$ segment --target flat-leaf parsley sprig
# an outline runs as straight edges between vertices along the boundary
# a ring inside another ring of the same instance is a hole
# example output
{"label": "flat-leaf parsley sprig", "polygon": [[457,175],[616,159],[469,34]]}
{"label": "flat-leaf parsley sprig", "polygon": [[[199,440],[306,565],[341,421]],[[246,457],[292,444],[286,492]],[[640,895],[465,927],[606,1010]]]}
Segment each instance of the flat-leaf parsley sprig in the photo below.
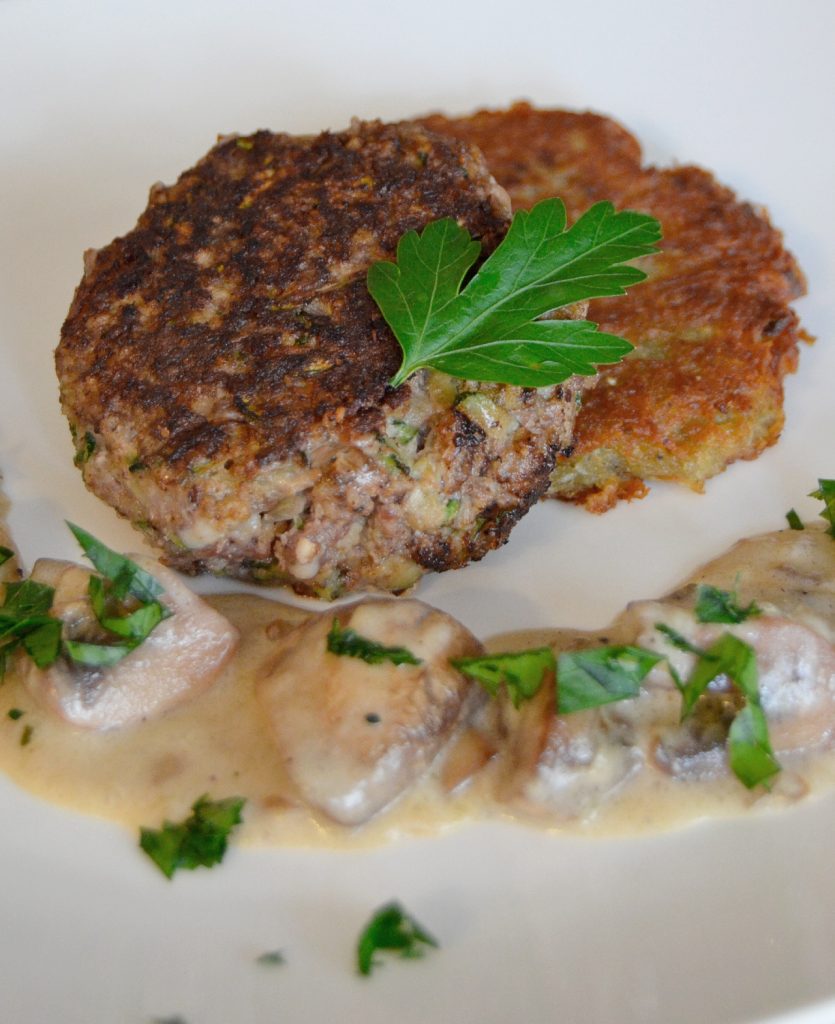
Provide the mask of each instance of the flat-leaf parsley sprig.
{"label": "flat-leaf parsley sprig", "polygon": [[627,340],[599,332],[593,322],[540,318],[560,308],[590,298],[624,294],[626,288],[645,279],[646,274],[625,262],[655,252],[661,236],[660,224],[651,216],[631,211],[616,212],[611,202],[597,202],[568,229],[564,203],[555,197],[516,213],[506,236],[462,290],[462,280],[475,263],[482,247],[452,217],[429,223],[420,234],[410,230],[398,243],[396,263],[381,261],[369,267],[367,286],[404,351],[403,364],[389,383],[396,388],[419,368],[430,367],[460,378],[539,388],[559,383],[574,374],[594,375],[597,365],[617,362],[633,348]]}

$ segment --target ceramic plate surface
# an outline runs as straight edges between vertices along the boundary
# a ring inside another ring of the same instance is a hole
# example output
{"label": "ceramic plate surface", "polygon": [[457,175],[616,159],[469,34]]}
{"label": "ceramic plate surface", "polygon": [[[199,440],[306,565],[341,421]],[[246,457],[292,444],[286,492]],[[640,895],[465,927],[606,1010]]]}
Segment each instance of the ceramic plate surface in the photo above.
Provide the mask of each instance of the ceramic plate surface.
{"label": "ceramic plate surface", "polygon": [[[536,625],[603,626],[629,599],[658,595],[739,537],[782,526],[788,507],[813,518],[818,506],[805,497],[819,476],[835,477],[835,383],[833,61],[835,6],[825,2],[582,3],[388,3],[39,3],[3,0],[0,7],[0,462],[11,504],[10,524],[25,559],[76,556],[62,520],[72,518],[118,549],[137,549],[137,535],[83,488],[58,404],[52,356],[86,250],[132,228],[153,181],[171,181],[208,149],[217,134],[266,128],[297,133],[344,127],[352,115],[393,119],[434,109],[461,112],[518,99],[613,114],[639,136],[651,161],[703,164],[744,197],[767,207],[809,277],[810,295],[797,305],[806,326],[817,338],[786,387],[787,426],[781,442],[756,462],[737,464],[700,494],[656,486],[648,498],[597,517],[550,502],[524,519],[505,548],[466,570],[423,582],[417,595],[455,614],[479,635]],[[753,1021],[830,1022],[835,1018],[835,793],[776,814],[710,822],[634,839],[596,840],[535,832],[509,824],[478,825],[365,852],[233,849],[221,869],[163,880],[120,827],[49,806],[0,779],[0,972],[4,1020],[18,1024],[121,1024],[177,1017],[190,1024],[456,1021],[609,1024],[740,1024]],[[373,908],[396,896],[441,939],[442,951],[419,963],[392,963],[365,981],[352,972],[354,939]],[[260,952],[282,948],[288,963],[272,971],[254,964]]]}

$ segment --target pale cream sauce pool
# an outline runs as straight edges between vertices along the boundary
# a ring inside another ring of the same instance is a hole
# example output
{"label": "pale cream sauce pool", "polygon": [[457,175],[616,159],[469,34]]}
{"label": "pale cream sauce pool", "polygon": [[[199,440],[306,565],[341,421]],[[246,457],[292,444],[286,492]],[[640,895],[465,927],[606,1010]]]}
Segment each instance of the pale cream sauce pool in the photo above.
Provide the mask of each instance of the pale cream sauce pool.
{"label": "pale cream sauce pool", "polygon": [[[496,759],[451,794],[432,773],[405,797],[365,826],[352,830],[329,822],[302,805],[285,771],[254,694],[256,671],[280,637],[311,614],[250,595],[217,595],[209,602],[238,626],[242,634],[240,650],[211,690],[156,719],[104,733],[76,728],[39,707],[13,671],[0,688],[0,769],[25,789],[55,803],[138,827],[185,818],[193,801],[203,794],[218,799],[235,795],[246,797],[245,824],[235,838],[253,844],[372,845],[398,836],[431,834],[462,820],[512,817],[512,811],[493,796],[500,768]],[[639,771],[620,791],[580,818],[538,815],[532,821],[547,829],[611,835],[662,829],[698,818],[740,813],[753,805],[778,808],[835,783],[835,754],[830,750],[782,758],[784,769],[770,794],[761,787],[751,793],[730,776],[701,781],[675,779],[656,771]],[[817,529],[803,534],[774,534],[771,543],[747,540],[693,578],[738,591],[741,601],[773,602],[784,612],[832,630],[835,544]],[[618,636],[618,625],[589,635],[555,630],[509,634],[486,644],[494,650],[553,644],[560,646],[579,636]],[[795,581],[788,587],[785,568],[791,554]],[[31,731],[29,742],[22,746],[24,730]],[[13,708],[23,712],[19,718],[8,717]]]}

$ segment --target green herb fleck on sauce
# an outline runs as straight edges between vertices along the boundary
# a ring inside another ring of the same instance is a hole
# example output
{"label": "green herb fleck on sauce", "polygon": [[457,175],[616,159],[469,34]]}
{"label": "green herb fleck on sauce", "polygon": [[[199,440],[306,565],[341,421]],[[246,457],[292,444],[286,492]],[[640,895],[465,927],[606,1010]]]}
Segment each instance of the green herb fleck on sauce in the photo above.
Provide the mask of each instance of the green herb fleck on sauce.
{"label": "green herb fleck on sauce", "polygon": [[393,902],[380,908],[372,917],[361,934],[357,946],[357,969],[362,976],[369,976],[380,963],[375,957],[376,952],[389,952],[402,958],[413,959],[422,957],[426,951],[424,947],[438,948],[438,943],[422,926],[406,913],[399,903]]}
{"label": "green herb fleck on sauce", "polygon": [[724,591],[711,585],[700,585],[697,590],[695,610],[696,617],[699,622],[708,623],[738,624],[751,617],[761,615],[761,611],[754,601],[743,608],[739,603],[735,592]]}

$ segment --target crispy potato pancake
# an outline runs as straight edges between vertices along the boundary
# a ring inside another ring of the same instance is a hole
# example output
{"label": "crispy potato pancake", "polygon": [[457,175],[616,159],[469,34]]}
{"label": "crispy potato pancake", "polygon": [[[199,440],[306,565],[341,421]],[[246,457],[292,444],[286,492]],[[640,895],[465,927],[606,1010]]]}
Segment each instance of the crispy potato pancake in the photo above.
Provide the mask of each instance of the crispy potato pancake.
{"label": "crispy potato pancake", "polygon": [[421,124],[480,146],[495,177],[506,188],[515,207],[529,207],[545,197],[562,196],[573,218],[598,199],[652,214],[663,224],[662,252],[642,262],[650,278],[626,296],[592,301],[588,316],[605,331],[625,336],[636,348],[620,365],[605,369],[596,388],[586,393],[576,425],[573,455],[559,461],[552,477],[551,496],[579,502],[597,513],[611,508],[619,499],[641,497],[647,492],[646,481],[669,479],[702,491],[705,481],[738,459],[753,459],[778,439],[783,423],[783,377],[796,369],[798,342],[804,335],[789,302],[805,292],[804,276],[764,211],[740,200],[705,171],[692,165],[665,169],[643,166],[638,141],[613,120],[595,114],[535,109],[523,102],[503,111],[484,111],[456,120],[438,114],[421,119]]}

